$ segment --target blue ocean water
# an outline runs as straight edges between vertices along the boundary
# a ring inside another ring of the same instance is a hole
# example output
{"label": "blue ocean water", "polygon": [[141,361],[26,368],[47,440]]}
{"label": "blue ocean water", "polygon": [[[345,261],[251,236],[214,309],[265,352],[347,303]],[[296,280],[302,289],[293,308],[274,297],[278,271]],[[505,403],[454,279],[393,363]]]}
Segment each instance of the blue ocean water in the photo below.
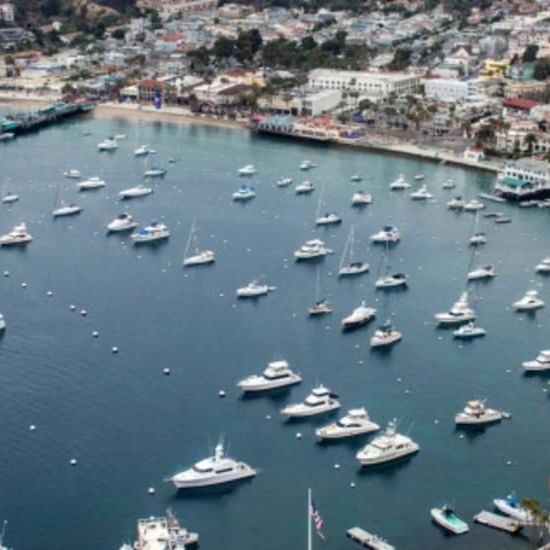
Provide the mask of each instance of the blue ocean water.
{"label": "blue ocean water", "polygon": [[[325,524],[326,541],[316,540],[316,548],[352,549],[344,530],[357,524],[386,537],[399,548],[526,548],[527,541],[472,524],[471,516],[513,490],[546,503],[549,447],[547,377],[523,375],[521,363],[548,347],[549,310],[544,309],[531,316],[514,314],[510,305],[532,287],[550,301],[549,281],[534,274],[534,265],[549,254],[548,211],[497,204],[487,209],[504,211],[514,222],[500,226],[480,217],[479,227],[490,239],[472,263],[494,263],[499,274],[492,282],[476,285],[474,305],[486,339],[458,344],[447,330],[436,329],[433,314],[448,309],[461,293],[472,254],[466,243],[474,228],[474,215],[448,212],[444,202],[457,193],[470,198],[491,188],[492,176],[484,173],[361,151],[260,137],[238,130],[116,119],[82,118],[0,145],[4,184],[22,197],[18,203],[0,208],[0,234],[24,220],[35,239],[26,249],[0,250],[0,292],[0,308],[9,326],[0,340],[0,517],[9,520],[6,542],[17,550],[116,548],[134,538],[136,520],[172,509],[186,527],[200,533],[202,548],[218,550],[305,548],[307,487],[311,487]],[[362,471],[353,456],[368,438],[325,445],[315,443],[314,428],[329,421],[328,416],[286,424],[278,412],[286,403],[302,400],[317,382],[331,387],[342,399],[342,411],[363,405],[381,426],[392,418],[421,445],[421,452],[407,461]],[[222,435],[232,456],[261,470],[257,477],[227,490],[178,493],[162,479],[208,455]],[[243,400],[234,383],[282,357],[303,375],[303,383],[285,392]],[[383,294],[373,288],[385,249],[370,245],[367,237],[389,222],[398,226],[403,239],[390,253],[391,265],[411,276],[408,290]],[[330,317],[312,320],[305,315],[316,296],[316,265],[294,263],[292,252],[307,239],[321,237],[336,252],[321,262],[321,287],[335,309]],[[154,247],[134,247],[127,236],[105,234],[105,224],[126,209],[143,225],[158,218],[172,230],[170,241]],[[470,398],[487,398],[489,405],[512,413],[512,418],[480,432],[457,432],[452,419]],[[159,151],[154,160],[170,170],[149,198],[119,203],[117,192],[141,182],[145,163],[131,154],[143,142]],[[338,262],[351,225],[355,226],[357,256],[371,263],[371,273],[357,279],[337,280]],[[470,534],[449,538],[430,523],[429,509],[449,501],[460,516],[471,523]],[[199,243],[217,252],[215,266],[183,270],[180,263],[193,219],[197,223]],[[435,199],[423,205],[387,188],[401,172],[410,180],[421,171]],[[368,343],[376,324],[391,316],[405,338],[388,353],[372,353]],[[377,321],[351,334],[342,334],[339,321],[363,300],[378,309]],[[244,206],[230,200],[240,181],[236,169],[250,162],[259,169],[252,179],[258,197]],[[78,194],[75,182],[61,176],[70,167],[108,180],[105,190]],[[259,301],[236,301],[235,289],[259,277],[278,289]],[[282,176],[312,180],[318,188],[309,198],[273,185]],[[314,229],[320,190],[324,189],[322,210],[338,211],[344,219],[340,227]],[[78,217],[53,220],[51,214],[59,189],[65,202],[76,201],[85,209]],[[107,135],[127,133],[116,153],[98,153],[95,145]],[[361,211],[349,207],[352,193],[359,188],[372,192],[375,203]],[[304,158],[320,165],[306,175],[297,168]],[[451,192],[440,189],[445,179],[453,178],[458,188]],[[360,172],[366,179],[354,185],[349,176]]]}

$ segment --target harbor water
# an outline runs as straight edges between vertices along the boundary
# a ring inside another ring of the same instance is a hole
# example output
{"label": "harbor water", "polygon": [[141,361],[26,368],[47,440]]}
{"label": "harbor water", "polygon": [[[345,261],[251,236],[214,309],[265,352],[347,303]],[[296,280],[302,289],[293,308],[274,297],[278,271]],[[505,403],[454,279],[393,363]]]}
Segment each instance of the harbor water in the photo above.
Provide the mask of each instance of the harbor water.
{"label": "harbor water", "polygon": [[[402,549],[517,549],[529,547],[526,540],[473,524],[472,516],[510,492],[539,499],[546,507],[550,440],[547,376],[525,376],[521,364],[549,347],[550,281],[534,273],[534,266],[549,254],[549,210],[488,203],[487,211],[503,211],[513,222],[502,226],[480,216],[477,229],[488,234],[488,242],[473,260],[468,241],[476,226],[473,214],[449,212],[445,203],[457,193],[469,198],[492,189],[492,174],[356,150],[257,136],[238,130],[118,119],[80,118],[0,144],[3,188],[21,195],[17,203],[0,207],[0,234],[8,233],[16,223],[25,222],[34,239],[26,248],[0,249],[0,308],[8,327],[0,339],[0,518],[9,520],[5,543],[16,550],[113,549],[135,538],[136,519],[164,513],[169,507],[188,529],[199,532],[201,548],[213,550],[305,549],[307,488],[312,488],[316,506],[324,520],[326,540],[315,539],[315,548],[342,550],[355,547],[345,536],[346,529],[358,524]],[[422,449],[408,460],[361,470],[354,456],[370,436],[324,445],[316,443],[314,429],[339,415],[285,423],[279,411],[285,404],[301,401],[318,382],[340,395],[342,411],[363,406],[381,427],[394,417]],[[257,477],[230,487],[178,493],[164,478],[209,455],[222,437],[231,456],[258,469]],[[471,342],[457,342],[450,331],[436,328],[433,314],[447,310],[463,291],[469,266],[490,263],[496,266],[496,279],[472,286],[472,303],[487,337]],[[290,390],[244,399],[234,384],[276,359],[286,359],[304,380]],[[168,225],[172,237],[161,245],[134,247],[128,235],[106,235],[105,224],[126,210],[142,225],[158,219]],[[370,245],[369,236],[388,223],[398,226],[403,240],[388,253],[392,269],[409,275],[409,289],[384,293],[373,286],[383,267],[384,247]],[[478,431],[456,431],[453,417],[473,398],[486,398],[489,406],[512,413],[510,419]],[[447,537],[430,522],[430,508],[450,502],[472,530],[461,537]],[[216,265],[183,270],[181,263],[191,225],[195,219],[199,244],[216,252]],[[355,258],[371,263],[368,275],[337,280],[340,258],[351,225],[355,226]],[[116,193],[141,182],[144,168],[160,164],[169,169],[166,177],[153,180],[154,195],[121,203]],[[387,352],[371,352],[368,341],[376,326],[390,316],[404,339]],[[402,173],[410,182],[420,171],[435,200],[422,203],[409,200],[409,192],[389,192],[388,185]],[[294,263],[293,251],[307,240],[319,237],[336,252],[318,263]],[[351,333],[342,333],[339,321],[362,302],[378,309],[376,322]],[[230,200],[240,183],[238,168],[251,162],[259,172],[246,180],[256,187],[257,197],[243,206]],[[537,289],[548,306],[532,315],[516,314],[510,305],[530,288]],[[258,301],[236,300],[235,290],[256,278],[278,288]],[[72,168],[107,181],[105,189],[83,193],[62,172]],[[306,309],[316,300],[316,265],[320,265],[320,291],[335,311],[320,319],[308,319]],[[278,189],[274,183],[283,176],[312,180],[317,188],[311,196],[295,196],[292,186]],[[51,213],[59,198],[85,208],[79,216],[53,219]],[[314,228],[317,212],[336,211],[344,218],[340,227]],[[350,207],[351,195],[360,188],[373,194],[374,203],[361,211]],[[114,153],[98,153],[96,143],[113,134],[127,134]],[[133,149],[146,142],[159,153],[147,160],[133,157]],[[298,167],[305,158],[319,165],[305,174]],[[441,184],[452,177],[457,189],[444,192]],[[364,175],[361,184],[349,181],[356,172]]]}

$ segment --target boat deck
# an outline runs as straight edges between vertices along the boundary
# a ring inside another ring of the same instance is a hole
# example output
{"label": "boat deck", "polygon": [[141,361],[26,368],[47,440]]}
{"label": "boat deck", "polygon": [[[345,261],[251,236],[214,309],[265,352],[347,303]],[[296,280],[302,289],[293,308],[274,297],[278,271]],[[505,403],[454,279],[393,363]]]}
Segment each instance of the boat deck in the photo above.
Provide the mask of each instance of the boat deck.
{"label": "boat deck", "polygon": [[474,516],[474,521],[481,524],[511,533],[515,533],[520,530],[522,526],[521,523],[516,520],[506,517],[490,512],[482,510],[481,512]]}
{"label": "boat deck", "polygon": [[347,536],[356,542],[357,542],[363,546],[369,548],[373,550],[395,550],[395,547],[391,545],[376,535],[370,533],[363,529],[359,527],[354,527],[347,530]]}

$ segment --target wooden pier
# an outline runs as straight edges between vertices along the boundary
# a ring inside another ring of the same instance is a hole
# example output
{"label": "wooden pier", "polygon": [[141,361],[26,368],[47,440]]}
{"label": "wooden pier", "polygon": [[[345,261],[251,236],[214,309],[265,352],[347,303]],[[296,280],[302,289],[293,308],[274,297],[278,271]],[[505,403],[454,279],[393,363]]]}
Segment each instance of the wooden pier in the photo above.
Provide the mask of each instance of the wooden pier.
{"label": "wooden pier", "polygon": [[395,550],[395,547],[391,545],[376,535],[370,533],[363,529],[359,527],[354,527],[347,530],[347,536],[361,545],[367,548],[374,550]]}
{"label": "wooden pier", "polygon": [[521,529],[522,525],[519,521],[506,517],[490,512],[483,510],[474,517],[474,521],[483,525],[511,533],[515,533]]}

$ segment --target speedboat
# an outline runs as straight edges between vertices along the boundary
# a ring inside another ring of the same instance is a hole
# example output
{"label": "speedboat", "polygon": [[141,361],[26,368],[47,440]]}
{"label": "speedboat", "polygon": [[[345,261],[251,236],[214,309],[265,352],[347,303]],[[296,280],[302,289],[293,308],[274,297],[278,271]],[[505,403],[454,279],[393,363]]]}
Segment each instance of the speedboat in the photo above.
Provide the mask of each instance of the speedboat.
{"label": "speedboat", "polygon": [[247,464],[243,462],[238,462],[231,458],[225,456],[223,445],[221,442],[215,447],[214,455],[198,462],[191,468],[176,474],[167,480],[173,483],[178,489],[185,488],[192,488],[209,486],[227,483],[255,476],[257,472]]}
{"label": "speedboat", "polygon": [[503,418],[503,412],[494,409],[486,408],[484,400],[471,400],[466,403],[465,409],[456,415],[455,416],[455,424],[460,425],[476,425],[497,422]]}
{"label": "speedboat", "polygon": [[418,190],[410,194],[410,199],[418,201],[432,199],[433,195],[432,194],[428,192],[426,185],[422,185]]}
{"label": "speedboat", "polygon": [[110,232],[122,232],[131,230],[136,228],[138,225],[130,214],[126,213],[122,213],[117,216],[114,220],[107,224],[107,230]]}
{"label": "speedboat", "polygon": [[312,162],[308,160],[304,160],[299,166],[300,170],[305,171],[309,170],[312,168],[313,168],[318,166]]}
{"label": "speedboat", "polygon": [[151,153],[151,151],[148,145],[141,145],[141,146],[135,149],[133,154],[137,157],[145,156]]}
{"label": "speedboat", "polygon": [[297,250],[293,253],[297,261],[304,260],[308,260],[323,257],[333,252],[331,249],[327,248],[325,244],[322,240],[318,239],[314,239],[308,241]]}
{"label": "speedboat", "polygon": [[284,360],[270,362],[261,375],[251,375],[238,382],[237,386],[245,392],[255,392],[276,389],[296,384],[302,381],[301,377],[290,369],[288,362]]}
{"label": "speedboat", "polygon": [[351,202],[351,206],[365,206],[371,204],[373,199],[371,194],[362,191],[358,191],[353,194]]}
{"label": "speedboat", "polygon": [[243,287],[237,289],[236,293],[238,298],[252,298],[261,296],[266,295],[271,291],[275,290],[276,287],[269,286],[265,284],[261,284],[256,281],[251,281],[247,286]]}
{"label": "speedboat", "polygon": [[371,347],[383,347],[390,346],[396,343],[402,339],[402,333],[396,330],[392,323],[388,320],[381,326],[376,330],[371,338],[370,343]]}
{"label": "speedboat", "polygon": [[334,213],[327,213],[322,216],[318,217],[315,221],[315,225],[321,226],[332,225],[336,225],[341,223],[342,221],[341,217]]}
{"label": "speedboat", "polygon": [[483,232],[477,232],[470,238],[469,243],[472,246],[476,246],[487,243],[487,237],[485,233]]}
{"label": "speedboat", "polygon": [[118,141],[126,139],[126,134],[116,134],[114,137],[114,139]]}
{"label": "speedboat", "polygon": [[377,279],[375,283],[375,287],[379,289],[392,288],[402,286],[406,286],[408,277],[406,274],[400,273],[393,274],[388,274]]}
{"label": "speedboat", "polygon": [[402,190],[409,189],[412,185],[406,181],[403,175],[400,175],[396,180],[391,183],[390,184],[390,190]]}
{"label": "speedboat", "polygon": [[15,202],[19,200],[19,195],[15,194],[16,193],[7,192],[2,198],[2,203],[5,204],[10,204]]}
{"label": "speedboat", "polygon": [[106,182],[98,177],[95,176],[90,178],[79,183],[78,186],[79,190],[83,191],[86,190],[92,190],[101,188],[106,186]]}
{"label": "speedboat", "polygon": [[25,223],[22,223],[15,226],[12,231],[0,237],[0,246],[9,246],[24,245],[32,241],[33,237],[27,232],[27,228]]}
{"label": "speedboat", "polygon": [[295,188],[295,192],[297,195],[304,194],[308,194],[314,191],[315,190],[315,186],[313,184],[310,180],[304,180],[302,183],[298,184]]}
{"label": "speedboat", "polygon": [[502,215],[500,215],[494,218],[495,225],[496,224],[505,224],[513,222],[511,221],[513,220],[509,217]]}
{"label": "speedboat", "polygon": [[530,511],[526,508],[522,506],[516,495],[512,493],[504,499],[494,499],[493,503],[496,509],[503,513],[520,521],[523,523],[528,523],[533,519]]}
{"label": "speedboat", "polygon": [[523,298],[513,303],[513,307],[518,311],[529,311],[538,309],[544,307],[544,300],[540,299],[536,290],[528,290]]}
{"label": "speedboat", "polygon": [[463,210],[466,204],[466,202],[461,196],[457,196],[447,202],[447,207],[452,210]]}
{"label": "speedboat", "polygon": [[496,276],[496,271],[493,265],[483,265],[471,271],[467,275],[467,280],[471,281],[476,280],[492,278]]}
{"label": "speedboat", "polygon": [[468,524],[458,518],[452,509],[449,506],[445,505],[441,508],[432,508],[430,513],[434,521],[443,528],[452,533],[458,535],[468,532],[469,530]]}
{"label": "speedboat", "polygon": [[478,337],[482,337],[486,335],[486,331],[481,327],[477,327],[471,322],[466,324],[453,331],[454,337],[458,339],[472,339]]}
{"label": "speedboat", "polygon": [[119,192],[118,195],[123,199],[127,199],[143,197],[149,195],[153,193],[153,189],[140,184],[134,187],[125,189]]}
{"label": "speedboat", "polygon": [[367,307],[363,301],[360,306],[354,309],[352,313],[348,316],[342,319],[341,323],[343,330],[351,330],[365,325],[374,318],[377,310],[374,308]]}
{"label": "speedboat", "polygon": [[281,410],[281,414],[285,415],[288,418],[312,416],[329,412],[340,408],[340,403],[337,399],[338,396],[334,394],[331,390],[321,385],[312,389],[312,391],[302,403],[288,405]]}
{"label": "speedboat", "polygon": [[319,440],[328,439],[336,439],[352,437],[373,432],[380,429],[379,425],[371,421],[369,416],[365,408],[358,408],[356,409],[350,409],[347,414],[334,423],[322,427],[316,430],[316,435]]}
{"label": "speedboat", "polygon": [[420,446],[409,437],[396,432],[397,426],[396,419],[389,422],[387,427],[383,434],[374,439],[356,454],[356,458],[362,465],[366,466],[378,464],[398,459],[402,457],[416,453],[420,450]]}
{"label": "speedboat", "polygon": [[328,300],[319,300],[313,305],[308,308],[308,314],[311,316],[318,316],[327,314],[332,313],[332,309],[327,301]]}
{"label": "speedboat", "polygon": [[53,210],[52,214],[54,218],[59,217],[70,216],[78,214],[84,209],[74,203],[66,205],[64,204]]}
{"label": "speedboat", "polygon": [[550,257],[547,257],[542,260],[535,268],[536,273],[549,274],[550,272]]}
{"label": "speedboat", "polygon": [[382,244],[389,243],[395,243],[399,242],[400,238],[399,232],[397,228],[392,226],[384,226],[382,230],[379,232],[370,236],[370,241],[377,244],[382,243]]}
{"label": "speedboat", "polygon": [[170,232],[168,228],[165,224],[154,221],[149,225],[133,233],[131,236],[132,241],[136,244],[143,244],[166,239],[170,237]]}
{"label": "speedboat", "polygon": [[166,175],[167,171],[165,168],[159,167],[152,167],[144,171],[144,177],[163,177]]}
{"label": "speedboat", "polygon": [[276,183],[277,187],[285,187],[289,186],[292,182],[292,178],[288,177],[286,177],[279,179]]}
{"label": "speedboat", "polygon": [[463,208],[465,211],[474,212],[485,208],[485,206],[482,202],[477,200],[476,198],[465,203]]}
{"label": "speedboat", "polygon": [[238,190],[232,194],[233,201],[239,201],[243,202],[252,199],[256,196],[256,192],[255,192],[253,187],[246,184],[241,184]]}
{"label": "speedboat", "polygon": [[414,180],[419,181],[425,179],[425,175],[421,173],[419,173],[414,176]]}
{"label": "speedboat", "polygon": [[446,190],[448,190],[452,189],[456,187],[456,183],[451,179],[447,179],[442,185],[442,188]]}
{"label": "speedboat", "polygon": [[112,138],[108,138],[100,142],[97,146],[99,151],[110,151],[115,150],[119,147],[117,141]]}
{"label": "speedboat", "polygon": [[454,304],[448,312],[435,314],[435,318],[440,324],[445,325],[464,323],[470,321],[474,321],[476,317],[475,311],[469,307],[467,292],[464,292]]}
{"label": "speedboat", "polygon": [[198,543],[199,535],[189,531],[180,525],[178,521],[173,515],[169,509],[166,517],[153,517],[138,520],[137,529],[137,533],[138,539],[133,546],[127,544],[122,546],[120,550],[150,550],[162,548],[168,550],[183,550]]}
{"label": "speedboat", "polygon": [[365,262],[359,261],[353,261],[349,265],[343,266],[339,269],[338,275],[342,277],[347,276],[352,276],[361,274],[365,273],[369,271],[369,264]]}
{"label": "speedboat", "polygon": [[202,265],[210,264],[215,262],[215,253],[210,250],[204,250],[195,255],[183,259],[183,266],[187,267],[191,266]]}
{"label": "speedboat", "polygon": [[79,179],[81,178],[81,174],[79,170],[74,169],[70,169],[70,170],[65,171],[63,175],[68,178]]}
{"label": "speedboat", "polygon": [[254,165],[250,164],[243,167],[241,167],[238,171],[238,175],[241,176],[250,176],[254,175],[257,171],[254,166]]}
{"label": "speedboat", "polygon": [[5,320],[3,315],[0,312],[0,332],[4,330],[5,330],[6,326]]}
{"label": "speedboat", "polygon": [[527,371],[543,371],[550,370],[550,350],[542,350],[538,355],[535,360],[525,362],[522,364],[523,368]]}

